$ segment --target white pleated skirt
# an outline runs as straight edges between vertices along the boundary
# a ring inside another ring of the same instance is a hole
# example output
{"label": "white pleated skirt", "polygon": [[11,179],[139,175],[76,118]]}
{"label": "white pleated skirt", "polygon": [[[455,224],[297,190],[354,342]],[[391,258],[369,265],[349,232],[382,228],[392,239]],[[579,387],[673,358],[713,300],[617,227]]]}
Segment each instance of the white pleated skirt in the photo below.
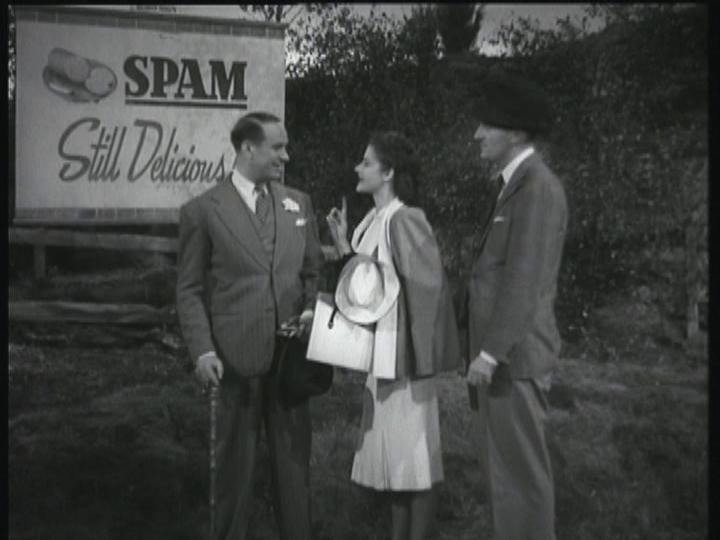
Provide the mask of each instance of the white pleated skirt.
{"label": "white pleated skirt", "polygon": [[441,449],[438,402],[436,382],[434,377],[413,380],[406,378],[395,381],[378,380],[370,373],[367,378],[363,400],[363,411],[359,438],[352,467],[351,480],[360,485],[378,490],[403,491],[426,490],[444,479]]}

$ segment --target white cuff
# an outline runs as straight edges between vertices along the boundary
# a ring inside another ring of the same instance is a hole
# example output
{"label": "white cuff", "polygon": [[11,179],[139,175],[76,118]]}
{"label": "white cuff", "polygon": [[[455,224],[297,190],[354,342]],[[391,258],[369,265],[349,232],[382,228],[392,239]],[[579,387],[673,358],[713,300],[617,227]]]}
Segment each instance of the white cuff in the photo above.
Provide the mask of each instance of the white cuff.
{"label": "white cuff", "polygon": [[498,364],[497,360],[491,355],[485,351],[481,351],[480,356],[483,360],[490,364],[494,366],[497,366]]}
{"label": "white cuff", "polygon": [[300,316],[301,321],[303,319],[305,319],[312,318],[314,315],[314,311],[309,309],[305,309]]}
{"label": "white cuff", "polygon": [[209,351],[200,355],[197,360],[198,361],[204,358],[211,357],[215,357],[217,356],[215,352],[216,351]]}

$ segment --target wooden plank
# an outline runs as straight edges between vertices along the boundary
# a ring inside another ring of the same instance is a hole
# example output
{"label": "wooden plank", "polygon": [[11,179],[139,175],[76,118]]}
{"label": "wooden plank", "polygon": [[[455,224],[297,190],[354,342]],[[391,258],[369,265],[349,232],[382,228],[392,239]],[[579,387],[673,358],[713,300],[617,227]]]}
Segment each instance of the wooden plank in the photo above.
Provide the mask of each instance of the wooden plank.
{"label": "wooden plank", "polygon": [[175,208],[118,208],[106,207],[98,208],[86,207],[82,208],[74,207],[55,208],[40,207],[36,208],[15,208],[13,215],[13,224],[17,226],[80,226],[111,225],[115,226],[128,225],[177,224],[179,220],[179,210]]}
{"label": "wooden plank", "polygon": [[[111,233],[96,233],[57,229],[8,228],[10,244],[21,244],[84,248],[149,251],[168,253],[176,253],[178,248],[178,238],[142,235]],[[332,246],[322,245],[322,249],[325,259],[330,261],[338,259],[336,249]]]}
{"label": "wooden plank", "polygon": [[114,16],[119,19],[145,20],[149,19],[161,21],[196,22],[211,24],[229,25],[238,31],[260,29],[269,31],[275,37],[283,38],[285,29],[289,26],[284,22],[266,21],[237,18],[230,18],[219,16],[200,15],[189,13],[175,13],[164,11],[149,11],[145,9],[127,9],[127,5],[120,8],[111,8],[82,5],[41,5],[35,6],[29,5],[15,5],[16,17],[36,17],[38,13],[47,13],[56,15],[60,22],[68,18],[76,19],[84,18],[88,20],[88,24],[93,24],[96,17]]}
{"label": "wooden plank", "polygon": [[157,308],[144,304],[110,304],[52,301],[15,301],[8,303],[9,320],[18,321],[45,322],[76,322],[106,324],[169,323],[176,321],[174,310],[168,307],[164,308]]}
{"label": "wooden plank", "polygon": [[178,240],[174,238],[154,236],[112,233],[96,233],[57,229],[9,228],[9,243],[14,244],[22,244],[86,248],[97,248],[101,249],[151,251],[170,253],[177,253]]}

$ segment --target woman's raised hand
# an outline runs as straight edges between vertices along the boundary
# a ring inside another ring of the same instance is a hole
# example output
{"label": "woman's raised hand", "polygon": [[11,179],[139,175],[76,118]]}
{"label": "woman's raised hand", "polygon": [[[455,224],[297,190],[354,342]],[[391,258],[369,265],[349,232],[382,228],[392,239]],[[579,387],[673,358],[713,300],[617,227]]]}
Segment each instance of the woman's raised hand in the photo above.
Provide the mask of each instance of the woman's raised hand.
{"label": "woman's raised hand", "polygon": [[332,208],[326,218],[334,243],[341,255],[351,252],[351,249],[347,239],[348,228],[347,219],[347,205],[346,198],[343,196],[341,208],[339,211],[336,206]]}

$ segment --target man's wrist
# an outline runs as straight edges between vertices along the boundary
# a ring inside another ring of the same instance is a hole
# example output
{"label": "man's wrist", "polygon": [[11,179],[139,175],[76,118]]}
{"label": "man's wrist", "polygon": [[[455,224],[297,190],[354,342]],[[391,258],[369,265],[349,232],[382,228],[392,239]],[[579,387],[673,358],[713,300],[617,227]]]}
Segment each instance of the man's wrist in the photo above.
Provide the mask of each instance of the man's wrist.
{"label": "man's wrist", "polygon": [[202,354],[197,358],[196,363],[205,358],[217,357],[217,355],[215,351],[209,351]]}
{"label": "man's wrist", "polygon": [[342,257],[353,252],[350,244],[347,240],[348,239],[343,239],[338,242],[337,248],[338,254]]}
{"label": "man's wrist", "polygon": [[479,357],[480,358],[486,362],[496,367],[497,367],[498,363],[498,361],[490,354],[483,350],[481,350]]}

